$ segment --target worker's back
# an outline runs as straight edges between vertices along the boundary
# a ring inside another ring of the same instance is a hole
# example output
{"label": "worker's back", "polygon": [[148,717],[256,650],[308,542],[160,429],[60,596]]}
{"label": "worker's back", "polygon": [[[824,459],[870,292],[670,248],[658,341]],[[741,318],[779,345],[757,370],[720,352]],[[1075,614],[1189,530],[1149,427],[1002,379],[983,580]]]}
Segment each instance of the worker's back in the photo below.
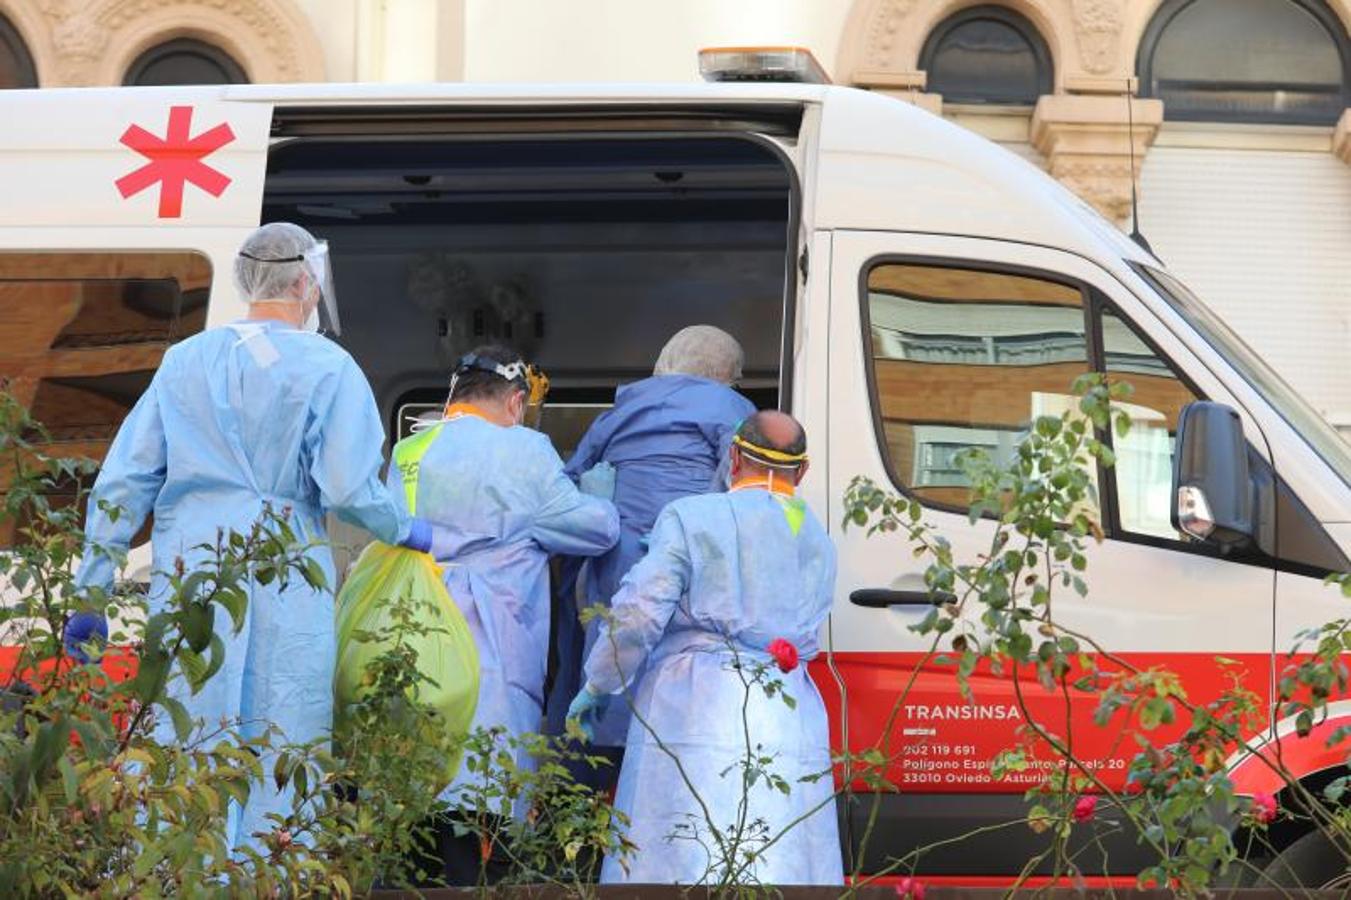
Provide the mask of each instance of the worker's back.
{"label": "worker's back", "polygon": [[[683,537],[681,551],[688,556],[688,579],[681,600],[652,656],[656,659],[695,643],[706,647],[735,642],[738,652],[757,653],[778,637],[791,641],[805,659],[816,654],[818,630],[829,612],[835,574],[835,551],[824,528],[799,499],[752,488],[682,499],[668,507],[661,520],[673,519]],[[669,550],[654,533],[652,553]]]}
{"label": "worker's back", "polygon": [[[391,489],[418,517],[431,521],[435,531],[432,553],[443,567],[448,592],[464,614],[479,650],[481,673],[476,727],[503,727],[515,735],[539,731],[550,623],[548,557],[552,553],[592,556],[609,549],[618,537],[618,519],[612,504],[581,494],[563,472],[562,462],[544,434],[519,426],[503,427],[484,419],[474,407],[463,404],[441,423],[396,445],[389,477]],[[457,784],[473,778],[462,769]]]}
{"label": "worker's back", "polygon": [[[341,405],[333,402],[336,396],[371,395],[364,376],[346,351],[325,337],[273,322],[248,322],[203,331],[170,349],[154,382],[167,450],[166,481],[155,511],[166,511],[181,503],[216,505],[223,499],[209,490],[240,491],[281,506],[317,508],[320,486],[330,474],[309,458],[305,438],[310,429],[342,428]],[[368,442],[372,455],[370,471],[380,468],[378,433]],[[341,460],[348,467],[355,461]]]}

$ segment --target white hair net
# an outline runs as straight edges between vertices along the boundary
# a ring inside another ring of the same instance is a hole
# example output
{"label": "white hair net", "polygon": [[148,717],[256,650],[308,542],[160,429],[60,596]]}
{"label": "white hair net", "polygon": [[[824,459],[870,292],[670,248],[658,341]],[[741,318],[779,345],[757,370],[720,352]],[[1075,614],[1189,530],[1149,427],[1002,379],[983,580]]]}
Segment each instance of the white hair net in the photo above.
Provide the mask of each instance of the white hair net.
{"label": "white hair net", "polygon": [[[263,225],[253,231],[244,241],[234,263],[234,277],[236,286],[243,299],[249,302],[287,299],[291,289],[308,271],[303,257],[320,243],[306,229],[292,223],[275,222]],[[274,262],[277,260],[296,260],[293,262]]]}
{"label": "white hair net", "polygon": [[694,325],[682,329],[670,338],[661,351],[654,367],[654,375],[682,374],[698,376],[730,384],[737,382],[742,376],[744,353],[738,341],[725,331],[711,325]]}

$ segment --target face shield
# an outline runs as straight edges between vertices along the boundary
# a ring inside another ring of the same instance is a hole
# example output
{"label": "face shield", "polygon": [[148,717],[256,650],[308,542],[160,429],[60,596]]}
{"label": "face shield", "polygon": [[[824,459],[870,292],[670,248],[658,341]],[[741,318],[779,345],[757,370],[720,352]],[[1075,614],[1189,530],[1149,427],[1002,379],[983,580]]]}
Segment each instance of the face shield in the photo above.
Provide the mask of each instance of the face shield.
{"label": "face shield", "polygon": [[[293,299],[286,295],[297,279],[293,266],[298,263],[302,264],[308,283],[318,294],[314,309],[301,327],[310,330],[320,330],[336,335],[340,333],[340,327],[327,241],[320,240],[298,255],[276,257],[251,253],[244,250],[239,251],[238,257],[254,265],[237,266],[236,275],[240,287],[250,302],[306,302],[308,297]],[[286,266],[275,275],[268,275],[265,270],[276,266]]]}
{"label": "face shield", "polygon": [[319,313],[321,330],[334,335],[340,335],[340,322],[336,300],[328,244],[326,240],[320,240],[302,255],[307,272],[320,293],[317,309]]}

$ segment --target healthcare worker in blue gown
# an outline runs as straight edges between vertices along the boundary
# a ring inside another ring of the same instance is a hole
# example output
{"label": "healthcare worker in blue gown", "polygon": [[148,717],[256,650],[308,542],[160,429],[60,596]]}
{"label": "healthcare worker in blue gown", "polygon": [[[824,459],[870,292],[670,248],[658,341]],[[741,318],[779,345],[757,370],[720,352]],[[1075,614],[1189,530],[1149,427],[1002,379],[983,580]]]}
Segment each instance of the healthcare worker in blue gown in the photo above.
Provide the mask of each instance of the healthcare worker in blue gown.
{"label": "healthcare worker in blue gown", "polygon": [[[509,737],[541,733],[551,614],[548,560],[551,554],[594,556],[609,550],[619,537],[619,517],[611,501],[588,494],[594,490],[585,478],[580,489],[564,474],[562,462],[546,435],[522,425],[532,395],[542,399],[534,369],[504,347],[482,347],[465,356],[457,365],[442,420],[397,444],[394,451],[389,484],[415,514],[436,526],[432,554],[443,567],[448,592],[463,613],[474,638],[480,661],[480,694],[472,729],[501,727]],[[480,864],[480,843],[477,834],[454,834],[454,819],[438,823],[438,849],[444,863],[443,877],[451,884],[477,884]],[[481,775],[463,764],[444,796],[454,808],[472,806],[464,792],[480,782]],[[500,860],[488,860],[487,875],[492,880],[505,872]],[[516,764],[529,769],[533,760],[518,750]],[[526,813],[520,809],[497,811],[507,815]]]}
{"label": "healthcare worker in blue gown", "polygon": [[[166,577],[180,558],[189,571],[204,561],[196,545],[215,542],[219,528],[247,534],[267,507],[286,512],[300,542],[318,542],[311,552],[333,586],[337,582],[323,524],[326,510],[388,542],[428,549],[430,526],[412,520],[381,483],[383,430],[369,383],[349,353],[317,331],[338,327],[325,244],[294,223],[271,223],[258,228],[244,242],[234,263],[235,284],[249,308],[245,319],[201,332],[170,348],[152,381],[119,430],[102,465],[88,505],[85,554],[77,577],[79,586],[109,589],[115,578],[115,560],[153,511],[153,573],[149,599],[152,614],[166,599]],[[223,668],[193,697],[179,678],[168,689],[207,730],[218,728],[222,719],[240,722],[243,733],[256,736],[270,723],[280,728],[289,743],[323,738],[331,728],[333,675],[336,657],[333,595],[294,577],[284,591],[276,583],[251,585],[244,628],[235,634],[230,617],[218,608],[214,628],[227,647]],[[274,829],[266,814],[290,812],[290,800],[267,777],[253,785],[247,806],[231,810],[227,838],[233,847],[258,842],[252,835]],[[87,617],[68,628],[67,639],[107,625]],[[159,739],[174,740],[167,716],[155,726]]]}
{"label": "healthcare worker in blue gown", "polygon": [[[581,577],[580,597],[572,582],[578,566],[564,564],[560,620],[556,625],[558,669],[550,701],[550,733],[562,733],[566,705],[580,686],[580,663],[595,641],[601,620],[580,625],[578,613],[591,605],[608,605],[623,576],[644,553],[643,541],[666,504],[682,497],[726,488],[718,479],[736,424],[756,411],[752,403],[732,387],[740,378],[745,354],[733,336],[711,325],[695,325],[682,329],[670,338],[658,356],[652,376],[617,389],[614,406],[596,419],[569,460],[566,471],[575,480],[590,471],[589,479],[609,470],[621,526],[619,544],[592,562]],[[616,780],[629,718],[627,704],[613,704],[596,724],[595,747],[591,752],[611,758],[610,767],[574,766],[574,778],[601,789],[611,788]]]}
{"label": "healthcare worker in blue gown", "polygon": [[[765,822],[766,831],[751,830],[742,850],[761,848],[797,818],[806,818],[768,847],[738,880],[773,885],[843,883],[833,792],[828,723],[822,698],[803,665],[781,673],[769,649],[777,639],[792,643],[804,663],[818,653],[818,631],[830,610],[837,559],[828,534],[794,492],[807,467],[805,435],[797,421],[780,412],[759,412],[739,427],[730,456],[733,482],[729,492],[683,498],[667,506],[658,518],[647,555],[624,577],[607,622],[585,663],[586,682],[568,711],[587,731],[607,704],[634,703],[615,803],[631,822],[627,836],[639,847],[624,870],[615,858],[604,861],[602,882],[694,884],[720,878],[714,829],[730,835],[743,794],[740,761],[747,751],[742,712],[748,694],[736,665],[764,664],[796,701],[795,708],[752,685],[746,710],[750,739],[791,788],[786,796],[761,777],[748,791],[746,823]],[[671,754],[675,755],[694,790],[688,788]]]}

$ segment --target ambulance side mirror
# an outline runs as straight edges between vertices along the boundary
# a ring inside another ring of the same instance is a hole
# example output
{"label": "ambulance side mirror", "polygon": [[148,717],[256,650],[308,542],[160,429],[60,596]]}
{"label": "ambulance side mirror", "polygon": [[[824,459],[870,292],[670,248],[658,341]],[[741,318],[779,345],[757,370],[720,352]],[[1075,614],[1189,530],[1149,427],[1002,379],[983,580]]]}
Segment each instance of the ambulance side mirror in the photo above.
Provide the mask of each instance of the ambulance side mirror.
{"label": "ambulance side mirror", "polygon": [[1256,536],[1254,485],[1250,472],[1247,444],[1238,412],[1227,406],[1209,401],[1196,401],[1183,408],[1178,420],[1172,486],[1173,506],[1171,519],[1174,528],[1195,538],[1228,549],[1236,549],[1251,543]]}

